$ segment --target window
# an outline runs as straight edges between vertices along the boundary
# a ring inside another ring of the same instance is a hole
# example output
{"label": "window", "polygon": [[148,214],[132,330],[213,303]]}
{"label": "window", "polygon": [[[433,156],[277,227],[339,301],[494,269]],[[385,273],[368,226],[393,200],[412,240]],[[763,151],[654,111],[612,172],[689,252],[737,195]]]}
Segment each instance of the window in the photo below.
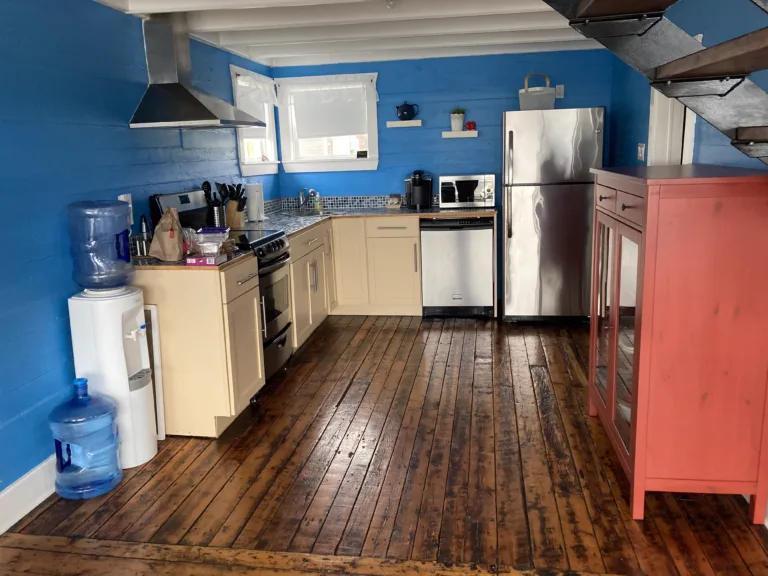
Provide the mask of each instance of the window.
{"label": "window", "polygon": [[375,170],[378,165],[378,154],[376,73],[355,75],[325,76],[286,78],[277,80],[281,141],[281,156],[285,172],[312,172],[366,170]]}
{"label": "window", "polygon": [[238,128],[238,149],[242,176],[251,176],[277,173],[278,167],[274,108],[275,104],[274,81],[269,78],[232,65],[231,70],[235,106],[265,122],[266,127],[256,127]]}

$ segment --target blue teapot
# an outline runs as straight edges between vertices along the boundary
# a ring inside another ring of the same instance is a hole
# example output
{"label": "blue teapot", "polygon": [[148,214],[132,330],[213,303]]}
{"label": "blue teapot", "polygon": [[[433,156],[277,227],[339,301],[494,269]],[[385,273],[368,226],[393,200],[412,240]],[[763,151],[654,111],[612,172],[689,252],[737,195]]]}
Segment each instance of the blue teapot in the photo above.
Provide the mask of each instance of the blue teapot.
{"label": "blue teapot", "polygon": [[402,121],[406,121],[414,119],[418,115],[419,111],[419,106],[416,104],[408,104],[406,100],[404,103],[396,107],[396,111],[398,119]]}

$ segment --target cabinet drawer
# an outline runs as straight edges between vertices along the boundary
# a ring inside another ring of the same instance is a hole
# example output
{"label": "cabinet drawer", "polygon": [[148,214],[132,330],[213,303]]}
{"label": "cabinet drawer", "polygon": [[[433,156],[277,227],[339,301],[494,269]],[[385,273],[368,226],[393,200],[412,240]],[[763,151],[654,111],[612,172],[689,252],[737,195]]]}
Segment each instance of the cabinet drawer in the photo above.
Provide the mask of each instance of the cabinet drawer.
{"label": "cabinet drawer", "polygon": [[417,237],[419,232],[419,219],[415,216],[405,216],[403,217],[389,216],[387,217],[378,217],[368,218],[365,220],[366,234],[367,238],[384,237]]}
{"label": "cabinet drawer", "polygon": [[229,268],[221,273],[222,291],[223,302],[228,303],[253,288],[259,285],[258,266],[258,260],[254,257],[239,265]]}
{"label": "cabinet drawer", "polygon": [[613,189],[600,185],[596,185],[595,198],[596,205],[615,213],[616,209],[616,203],[617,191]]}
{"label": "cabinet drawer", "polygon": [[289,238],[291,249],[291,256],[293,260],[298,260],[313,250],[324,244],[327,230],[330,225],[330,220],[319,224],[306,231]]}
{"label": "cabinet drawer", "polygon": [[616,205],[615,210],[616,214],[640,226],[644,226],[645,212],[645,199],[631,195],[621,191],[617,191]]}

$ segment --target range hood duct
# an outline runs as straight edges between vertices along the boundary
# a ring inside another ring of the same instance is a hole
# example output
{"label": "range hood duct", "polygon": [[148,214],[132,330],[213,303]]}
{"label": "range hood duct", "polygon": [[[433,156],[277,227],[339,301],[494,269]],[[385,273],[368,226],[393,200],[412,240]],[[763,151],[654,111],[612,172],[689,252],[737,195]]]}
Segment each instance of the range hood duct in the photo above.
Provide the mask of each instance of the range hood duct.
{"label": "range hood duct", "polygon": [[264,127],[265,123],[222,100],[193,87],[189,36],[185,13],[157,14],[144,21],[143,25],[149,84],[130,122],[130,128],[207,128]]}

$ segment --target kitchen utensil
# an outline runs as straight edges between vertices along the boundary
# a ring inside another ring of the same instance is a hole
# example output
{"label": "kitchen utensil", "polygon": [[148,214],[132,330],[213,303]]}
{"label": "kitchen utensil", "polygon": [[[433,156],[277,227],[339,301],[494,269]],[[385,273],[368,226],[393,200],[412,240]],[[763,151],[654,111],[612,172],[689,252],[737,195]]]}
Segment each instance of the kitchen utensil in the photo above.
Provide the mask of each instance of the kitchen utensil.
{"label": "kitchen utensil", "polygon": [[202,188],[203,191],[206,192],[210,193],[212,189],[209,181],[204,181],[201,188]]}
{"label": "kitchen utensil", "polygon": [[245,209],[247,201],[247,197],[243,196],[241,196],[238,201],[237,210],[239,212],[243,212]]}
{"label": "kitchen utensil", "polygon": [[236,200],[237,191],[234,185],[229,184],[231,185],[227,185],[227,195],[228,199]]}
{"label": "kitchen utensil", "polygon": [[215,227],[226,227],[226,212],[224,207],[220,204],[213,206],[213,222]]}
{"label": "kitchen utensil", "polygon": [[215,208],[216,207],[218,207],[222,205],[220,200],[216,193],[214,191],[211,206]]}
{"label": "kitchen utensil", "polygon": [[398,119],[402,121],[406,121],[411,120],[417,116],[419,112],[419,106],[416,104],[408,104],[406,100],[404,103],[400,105],[395,107]]}
{"label": "kitchen utensil", "polygon": [[244,192],[244,188],[242,184],[240,183],[239,182],[236,186],[236,188],[238,195],[238,200],[243,197]]}

